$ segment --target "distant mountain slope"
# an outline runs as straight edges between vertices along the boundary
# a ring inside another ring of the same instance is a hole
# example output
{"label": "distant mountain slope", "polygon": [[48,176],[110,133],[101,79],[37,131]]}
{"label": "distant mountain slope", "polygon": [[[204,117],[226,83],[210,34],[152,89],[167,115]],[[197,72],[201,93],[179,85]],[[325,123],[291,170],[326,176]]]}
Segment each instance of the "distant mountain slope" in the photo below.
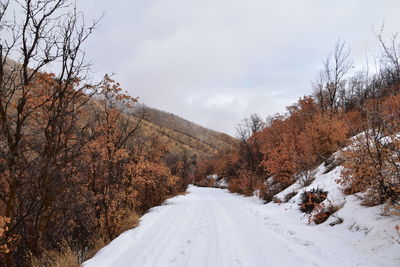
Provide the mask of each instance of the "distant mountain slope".
{"label": "distant mountain slope", "polygon": [[144,132],[154,133],[161,136],[166,141],[168,141],[174,145],[177,150],[188,149],[195,154],[202,155],[209,154],[213,154],[220,150],[229,148],[237,142],[238,140],[226,134],[211,130],[189,121],[171,113],[162,111],[139,104],[132,110],[129,113],[134,116],[139,116],[144,113],[144,121],[142,125]]}
{"label": "distant mountain slope", "polygon": [[[129,111],[127,115],[130,115],[134,124],[137,117],[142,117],[144,111],[144,116],[141,124],[141,132],[139,138],[154,137],[158,137],[163,143],[168,145],[168,149],[172,152],[183,153],[187,153],[192,156],[202,157],[206,156],[210,156],[221,150],[227,149],[238,141],[229,135],[211,130],[184,119],[174,114],[158,110],[158,109],[148,107],[142,104],[136,104],[134,108]],[[19,67],[19,63],[11,59],[7,59],[5,67],[7,72]],[[95,109],[102,108],[94,97],[88,104],[90,109]]]}

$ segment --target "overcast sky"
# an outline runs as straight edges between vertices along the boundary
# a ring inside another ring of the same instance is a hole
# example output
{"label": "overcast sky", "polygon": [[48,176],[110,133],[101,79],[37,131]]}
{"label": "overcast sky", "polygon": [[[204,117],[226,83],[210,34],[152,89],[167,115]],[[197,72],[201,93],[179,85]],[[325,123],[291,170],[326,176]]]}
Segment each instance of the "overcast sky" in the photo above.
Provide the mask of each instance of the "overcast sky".
{"label": "overcast sky", "polygon": [[132,96],[139,96],[142,102],[152,107],[167,111],[212,129],[234,135],[236,123],[253,113],[259,113],[262,117],[282,111],[300,97],[311,92],[311,81],[321,67],[324,59],[333,48],[339,37],[351,46],[353,62],[360,65],[364,62],[366,51],[376,51],[377,43],[373,34],[373,26],[376,30],[385,22],[385,33],[388,37],[400,30],[400,0],[346,0],[340,1],[312,0],[168,0],[85,0],[78,1],[78,8],[84,11],[88,20],[104,15],[97,30],[86,44],[87,57],[93,64],[94,74],[115,73],[115,77]]}

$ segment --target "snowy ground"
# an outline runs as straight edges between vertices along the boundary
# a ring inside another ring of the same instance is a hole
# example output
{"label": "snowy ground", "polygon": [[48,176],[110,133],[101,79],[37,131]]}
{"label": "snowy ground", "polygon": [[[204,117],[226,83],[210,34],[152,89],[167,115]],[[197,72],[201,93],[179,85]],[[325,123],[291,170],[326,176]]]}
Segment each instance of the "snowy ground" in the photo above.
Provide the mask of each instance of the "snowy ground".
{"label": "snowy ground", "polygon": [[[400,247],[396,240],[391,240],[380,227],[378,231],[360,228],[353,229],[346,223],[330,227],[329,222],[319,225],[308,225],[307,220],[297,209],[297,203],[287,203],[279,205],[271,203],[266,205],[254,197],[244,197],[229,193],[225,190],[210,188],[200,188],[191,186],[188,190],[189,194],[170,199],[162,206],[154,208],[141,219],[140,226],[121,235],[97,253],[95,257],[84,263],[85,267],[117,266],[164,267],[172,266],[211,267],[215,266],[222,267],[245,266],[243,267],[293,266],[400,266]],[[382,227],[392,227],[392,223],[383,220]],[[379,216],[365,219],[379,222]],[[371,233],[371,239],[366,238]],[[376,209],[369,212],[376,213]]]}

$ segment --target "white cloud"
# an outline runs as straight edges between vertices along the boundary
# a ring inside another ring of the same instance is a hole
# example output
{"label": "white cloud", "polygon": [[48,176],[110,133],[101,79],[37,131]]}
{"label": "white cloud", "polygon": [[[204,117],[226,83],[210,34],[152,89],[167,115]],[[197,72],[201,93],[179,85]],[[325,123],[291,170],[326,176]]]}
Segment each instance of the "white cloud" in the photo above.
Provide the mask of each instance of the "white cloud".
{"label": "white cloud", "polygon": [[116,71],[118,80],[133,96],[138,96],[148,105],[172,112],[210,128],[234,134],[235,125],[243,118],[255,112],[263,116],[283,111],[285,105],[289,105],[303,95],[311,93],[310,82],[338,38],[345,39],[352,47],[352,54],[356,63],[364,60],[366,46],[370,49],[376,49],[376,41],[372,33],[372,26],[379,27],[384,20],[388,36],[400,28],[400,20],[397,13],[400,8],[400,1],[375,1],[371,0],[343,1],[292,0],[286,1],[250,0],[143,0],[129,1],[85,0],[78,4],[90,18],[106,12],[100,27],[87,44],[88,56],[94,64],[94,69],[99,73]]}

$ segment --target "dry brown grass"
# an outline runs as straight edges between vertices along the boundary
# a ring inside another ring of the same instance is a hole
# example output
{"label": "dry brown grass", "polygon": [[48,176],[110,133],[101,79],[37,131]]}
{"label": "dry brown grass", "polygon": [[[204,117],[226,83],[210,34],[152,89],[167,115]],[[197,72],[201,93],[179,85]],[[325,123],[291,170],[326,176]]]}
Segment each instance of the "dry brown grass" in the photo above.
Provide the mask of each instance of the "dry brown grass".
{"label": "dry brown grass", "polygon": [[184,196],[185,195],[189,194],[191,192],[183,191],[185,192],[180,192],[174,195],[168,196],[168,198],[169,198],[180,195]]}
{"label": "dry brown grass", "polygon": [[[62,242],[60,250],[50,250],[44,252],[41,258],[37,258],[32,255],[27,265],[34,267],[79,267],[82,262],[92,257],[101,249],[107,245],[111,241],[108,239],[103,237],[99,237],[91,242],[90,248],[83,252],[75,250],[74,248],[69,245],[67,241]],[[117,233],[120,234],[125,231],[135,228],[139,225],[140,215],[135,212],[130,212],[121,222],[118,226]]]}
{"label": "dry brown grass", "polygon": [[84,261],[93,257],[98,251],[104,247],[109,244],[110,240],[101,237],[96,239],[91,243],[91,248],[86,251],[82,257],[82,261]]}
{"label": "dry brown grass", "polygon": [[[140,216],[137,212],[133,211],[132,211],[128,213],[117,227],[118,227],[117,231],[118,235],[124,232],[125,231],[132,229],[138,226],[140,220]],[[107,239],[109,238],[100,237],[91,242],[90,249],[89,249],[84,253],[83,257],[83,261],[91,258],[101,249],[107,245],[111,240]]]}
{"label": "dry brown grass", "polygon": [[60,251],[52,251],[54,250],[44,252],[42,258],[37,258],[32,256],[28,264],[33,267],[78,267],[80,266],[77,253],[67,242],[63,242],[62,246]]}
{"label": "dry brown grass", "polygon": [[120,224],[118,225],[117,229],[117,233],[120,234],[125,231],[132,229],[138,226],[139,225],[140,215],[137,213],[133,211],[133,212],[128,213],[128,215],[124,217]]}

